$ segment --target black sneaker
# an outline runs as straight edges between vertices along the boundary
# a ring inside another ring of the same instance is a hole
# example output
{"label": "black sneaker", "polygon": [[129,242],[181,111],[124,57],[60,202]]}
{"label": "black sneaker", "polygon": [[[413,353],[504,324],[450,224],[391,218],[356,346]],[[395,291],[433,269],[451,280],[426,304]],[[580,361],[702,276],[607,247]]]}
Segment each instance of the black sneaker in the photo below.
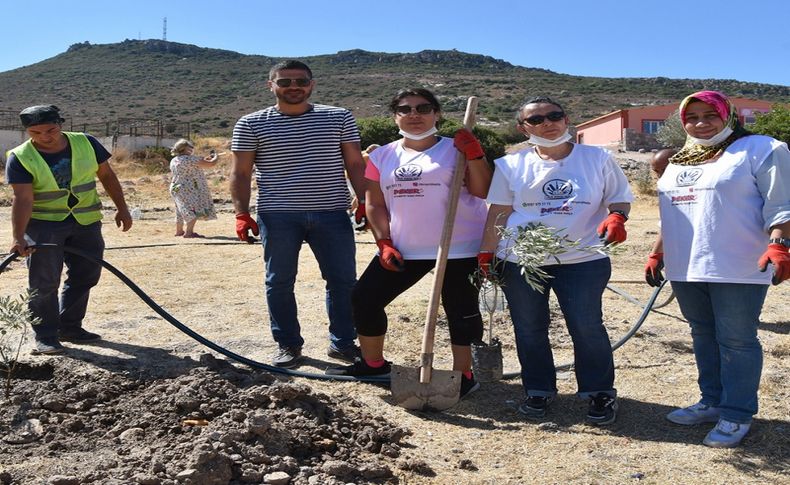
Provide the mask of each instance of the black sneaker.
{"label": "black sneaker", "polygon": [[600,426],[611,424],[615,421],[618,404],[615,397],[603,393],[599,393],[591,397],[586,418],[587,423]]}
{"label": "black sneaker", "polygon": [[327,351],[327,355],[331,358],[340,360],[351,363],[354,363],[357,358],[361,358],[361,352],[359,347],[355,344],[351,344],[350,346],[340,349],[337,348],[332,345],[330,345]]}
{"label": "black sneaker", "polygon": [[470,379],[467,378],[462,374],[461,380],[460,393],[459,399],[463,399],[472,393],[476,391],[481,387],[479,383],[474,379],[474,376]]}
{"label": "black sneaker", "polygon": [[273,366],[284,368],[292,368],[297,366],[302,359],[301,347],[279,347],[272,360]]}
{"label": "black sneaker", "polygon": [[546,396],[528,396],[524,402],[518,407],[518,411],[526,417],[530,419],[537,419],[545,417],[549,405],[552,401],[554,397]]}
{"label": "black sneaker", "polygon": [[78,328],[76,329],[68,330],[59,332],[59,340],[74,343],[86,343],[101,340],[101,336],[98,334],[90,332],[82,328]]}
{"label": "black sneaker", "polygon": [[36,339],[34,348],[31,350],[31,354],[36,355],[56,355],[65,353],[66,349],[60,343],[57,337],[43,337],[39,339]]}
{"label": "black sneaker", "polygon": [[386,377],[390,375],[391,371],[391,363],[387,360],[383,366],[375,368],[368,365],[364,359],[358,358],[354,363],[348,366],[329,368],[324,372],[328,375],[361,377],[370,376],[379,376]]}

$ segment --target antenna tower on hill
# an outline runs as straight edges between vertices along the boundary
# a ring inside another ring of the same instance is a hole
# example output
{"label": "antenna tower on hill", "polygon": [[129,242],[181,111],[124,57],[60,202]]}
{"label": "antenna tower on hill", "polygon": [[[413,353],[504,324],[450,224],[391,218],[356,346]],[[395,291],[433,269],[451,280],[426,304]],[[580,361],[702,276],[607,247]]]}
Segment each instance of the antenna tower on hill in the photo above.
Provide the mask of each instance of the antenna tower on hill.
{"label": "antenna tower on hill", "polygon": [[167,17],[164,17],[163,20],[163,34],[162,39],[163,41],[167,41]]}

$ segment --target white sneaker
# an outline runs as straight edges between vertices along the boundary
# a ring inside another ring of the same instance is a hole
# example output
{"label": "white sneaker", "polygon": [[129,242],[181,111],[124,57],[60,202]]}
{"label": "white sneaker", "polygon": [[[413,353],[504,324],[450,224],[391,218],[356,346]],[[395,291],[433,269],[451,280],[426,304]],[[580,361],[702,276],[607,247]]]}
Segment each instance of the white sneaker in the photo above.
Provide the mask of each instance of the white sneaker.
{"label": "white sneaker", "polygon": [[750,428],[750,424],[744,424],[731,422],[724,419],[720,419],[715,427],[708,433],[703,441],[704,445],[717,448],[732,448],[738,446],[741,441],[748,432]]}
{"label": "white sneaker", "polygon": [[709,405],[699,402],[688,407],[675,410],[669,413],[665,418],[674,423],[684,425],[694,425],[703,423],[716,422],[719,420],[720,409]]}

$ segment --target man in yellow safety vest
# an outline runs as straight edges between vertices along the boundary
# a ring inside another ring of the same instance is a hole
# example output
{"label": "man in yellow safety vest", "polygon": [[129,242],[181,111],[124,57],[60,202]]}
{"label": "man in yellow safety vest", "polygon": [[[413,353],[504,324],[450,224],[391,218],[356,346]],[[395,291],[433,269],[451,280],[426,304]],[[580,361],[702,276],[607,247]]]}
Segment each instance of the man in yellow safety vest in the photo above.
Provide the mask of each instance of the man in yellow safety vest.
{"label": "man in yellow safety vest", "polygon": [[[63,120],[57,107],[49,105],[27,107],[20,114],[20,120],[30,139],[8,152],[6,167],[6,180],[13,188],[11,251],[27,257],[30,289],[36,291],[30,302],[31,313],[41,321],[33,326],[36,341],[33,354],[59,354],[65,351],[60,341],[83,343],[99,340],[100,336],[82,328],[90,291],[99,281],[101,266],[97,263],[64,251],[64,246],[73,247],[101,259],[105,248],[101,232],[102,204],[97,193],[95,178],[99,180],[116,207],[115,223],[125,232],[132,226],[132,219],[125,202],[122,188],[108,161],[112,155],[91,135],[61,131]],[[67,268],[66,277],[59,299],[58,292],[64,262]],[[37,251],[31,246],[50,243],[56,246]]]}

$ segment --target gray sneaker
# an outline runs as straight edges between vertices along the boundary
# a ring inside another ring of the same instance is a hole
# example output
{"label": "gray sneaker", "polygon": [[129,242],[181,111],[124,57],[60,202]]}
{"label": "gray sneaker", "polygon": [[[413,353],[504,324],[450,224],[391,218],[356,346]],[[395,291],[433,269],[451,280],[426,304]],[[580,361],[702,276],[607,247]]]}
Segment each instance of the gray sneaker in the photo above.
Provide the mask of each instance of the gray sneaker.
{"label": "gray sneaker", "polygon": [[704,423],[715,422],[719,420],[720,409],[709,405],[699,402],[688,407],[674,410],[666,415],[666,419],[674,423],[682,425],[695,425]]}
{"label": "gray sneaker", "polygon": [[351,363],[354,363],[356,359],[362,357],[360,349],[358,346],[352,343],[351,345],[340,349],[330,345],[327,351],[327,355],[328,357],[340,360]]}
{"label": "gray sneaker", "polygon": [[31,350],[31,354],[36,355],[56,355],[65,353],[65,348],[60,343],[57,337],[43,337],[36,340],[34,348]]}
{"label": "gray sneaker", "polygon": [[528,396],[524,402],[517,408],[519,412],[529,419],[539,419],[545,417],[549,404],[552,402],[553,398],[548,396]]}
{"label": "gray sneaker", "polygon": [[723,419],[719,419],[717,424],[706,436],[703,441],[704,445],[717,448],[730,448],[737,447],[741,441],[748,432],[750,428],[750,424],[736,423]]}
{"label": "gray sneaker", "polygon": [[274,366],[284,368],[293,368],[297,366],[302,359],[301,347],[279,347],[276,353],[274,354],[272,362]]}

